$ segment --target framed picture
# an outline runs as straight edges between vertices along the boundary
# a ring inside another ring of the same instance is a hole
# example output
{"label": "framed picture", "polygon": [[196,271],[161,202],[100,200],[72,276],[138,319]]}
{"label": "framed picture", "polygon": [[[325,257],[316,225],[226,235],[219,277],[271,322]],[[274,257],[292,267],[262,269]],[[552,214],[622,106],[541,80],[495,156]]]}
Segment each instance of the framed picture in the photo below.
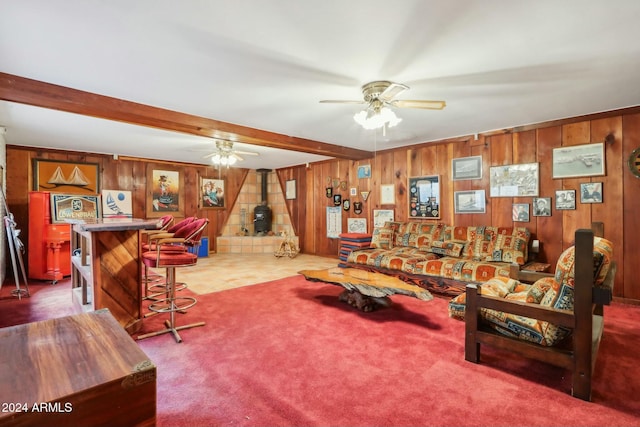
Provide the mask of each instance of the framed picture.
{"label": "framed picture", "polygon": [[409,196],[409,209],[408,218],[440,218],[440,187],[439,176],[425,176],[423,177],[410,177],[408,186]]}
{"label": "framed picture", "polygon": [[101,193],[102,205],[102,218],[133,218],[132,195],[131,191],[117,190],[111,190],[103,189]]}
{"label": "framed picture", "polygon": [[580,183],[580,203],[603,203],[602,190],[603,182],[591,182],[589,183]]}
{"label": "framed picture", "polygon": [[514,203],[512,209],[512,220],[516,222],[529,222],[530,218],[529,213],[529,204]]}
{"label": "framed picture", "polygon": [[555,204],[557,210],[571,210],[576,208],[576,197],[575,190],[555,190]]}
{"label": "framed picture", "polygon": [[554,179],[590,176],[601,176],[605,175],[605,158],[604,143],[595,143],[593,144],[588,144],[573,146],[562,147],[553,149],[553,155],[552,166],[553,168],[552,175]]}
{"label": "framed picture", "polygon": [[374,227],[383,227],[386,222],[394,222],[394,210],[378,209],[374,209],[373,214],[373,219]]}
{"label": "framed picture", "polygon": [[183,184],[180,171],[163,168],[157,168],[150,164],[147,167],[147,187],[146,216],[149,218],[162,216],[169,213],[179,217],[184,215],[184,197]]}
{"label": "framed picture", "polygon": [[475,213],[486,213],[485,194],[485,190],[473,190],[471,191],[458,191],[454,192],[454,210],[456,214]]}
{"label": "framed picture", "polygon": [[360,166],[359,166],[357,171],[357,175],[359,179],[370,178],[371,176],[371,166],[369,165],[362,165]]}
{"label": "framed picture", "polygon": [[351,187],[350,190],[350,196],[352,197],[356,197],[357,195],[357,188],[355,187]]}
{"label": "framed picture", "polygon": [[200,188],[200,204],[203,209],[220,209],[225,208],[225,197],[224,188],[225,190],[224,180],[204,177],[201,177]]}
{"label": "framed picture", "polygon": [[297,196],[296,191],[296,180],[287,180],[285,184],[285,197],[287,200],[291,200],[296,199]]}
{"label": "framed picture", "polygon": [[540,197],[536,197],[538,198],[533,198],[533,216],[551,216],[551,197],[546,198]]}
{"label": "framed picture", "polygon": [[33,166],[34,175],[33,186],[33,190],[39,191],[59,192],[77,194],[97,194],[100,192],[99,179],[99,164],[95,163],[69,162],[53,160],[37,159],[33,159]]}
{"label": "framed picture", "polygon": [[520,164],[500,166],[494,166],[490,168],[490,197],[515,197],[538,196],[539,180],[539,163],[529,163],[527,164]]}
{"label": "framed picture", "polygon": [[389,184],[385,185],[381,185],[380,187],[381,191],[380,204],[395,204],[395,191],[394,184]]}
{"label": "framed picture", "polygon": [[478,179],[482,178],[482,156],[472,156],[468,157],[452,159],[452,176],[453,180],[463,180]]}
{"label": "framed picture", "polygon": [[339,236],[342,232],[342,208],[338,206],[336,207],[326,207],[326,218],[327,238],[339,238]]}
{"label": "framed picture", "polygon": [[364,218],[348,218],[347,221],[347,228],[349,233],[366,233],[367,231],[366,219]]}
{"label": "framed picture", "polygon": [[51,219],[52,223],[85,222],[101,218],[100,206],[101,208],[100,196],[96,195],[64,194],[60,193],[50,193]]}

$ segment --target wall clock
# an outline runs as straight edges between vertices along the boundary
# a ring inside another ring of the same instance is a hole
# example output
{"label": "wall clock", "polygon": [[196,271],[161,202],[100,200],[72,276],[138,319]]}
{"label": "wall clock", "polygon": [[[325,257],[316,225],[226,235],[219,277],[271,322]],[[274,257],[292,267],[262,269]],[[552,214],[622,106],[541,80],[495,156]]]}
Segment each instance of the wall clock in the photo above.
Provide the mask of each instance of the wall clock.
{"label": "wall clock", "polygon": [[640,178],[640,147],[637,147],[631,154],[628,161],[628,165],[630,170],[636,177]]}

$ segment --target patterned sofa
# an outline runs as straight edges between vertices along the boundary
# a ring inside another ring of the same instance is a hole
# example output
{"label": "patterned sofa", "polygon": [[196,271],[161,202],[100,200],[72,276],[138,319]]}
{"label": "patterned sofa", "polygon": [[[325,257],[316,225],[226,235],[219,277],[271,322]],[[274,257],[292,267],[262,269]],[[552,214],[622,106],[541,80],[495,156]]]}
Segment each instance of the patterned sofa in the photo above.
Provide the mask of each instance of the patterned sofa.
{"label": "patterned sofa", "polygon": [[483,283],[494,277],[509,277],[527,260],[530,235],[528,229],[521,227],[465,226],[456,226],[440,223],[420,221],[388,222],[382,227],[375,228],[372,234],[371,247],[355,250],[349,254],[345,266],[380,272],[398,277],[406,281],[443,295],[455,296],[464,292],[467,283]]}

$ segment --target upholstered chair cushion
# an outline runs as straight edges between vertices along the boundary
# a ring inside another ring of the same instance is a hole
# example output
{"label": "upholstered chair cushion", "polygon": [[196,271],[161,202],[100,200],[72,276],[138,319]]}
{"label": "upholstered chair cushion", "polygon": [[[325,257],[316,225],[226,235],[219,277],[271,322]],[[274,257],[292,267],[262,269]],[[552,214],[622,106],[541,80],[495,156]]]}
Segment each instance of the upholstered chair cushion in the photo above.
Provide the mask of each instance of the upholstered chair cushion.
{"label": "upholstered chair cushion", "polygon": [[[538,280],[532,286],[516,282],[505,296],[495,289],[508,289],[500,286],[500,282],[507,283],[503,278],[495,278],[481,285],[481,294],[502,297],[506,299],[523,302],[534,303],[557,309],[574,310],[575,250],[573,246],[563,252],[558,260],[554,277],[546,277]],[[480,313],[484,321],[492,327],[505,335],[547,346],[556,345],[570,334],[571,330],[548,322],[507,313],[483,308]],[[596,284],[601,284],[608,273],[613,254],[611,242],[605,239],[596,237],[594,241],[593,257],[594,261],[594,276]],[[464,293],[450,300],[449,307],[449,315],[460,320],[464,320],[466,297]]]}

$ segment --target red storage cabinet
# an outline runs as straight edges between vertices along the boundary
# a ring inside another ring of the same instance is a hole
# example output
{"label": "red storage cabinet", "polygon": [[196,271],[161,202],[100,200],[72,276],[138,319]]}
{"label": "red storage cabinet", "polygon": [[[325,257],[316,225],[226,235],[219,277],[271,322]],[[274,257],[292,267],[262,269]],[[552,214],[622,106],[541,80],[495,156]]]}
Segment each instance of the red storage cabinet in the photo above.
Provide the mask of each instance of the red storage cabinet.
{"label": "red storage cabinet", "polygon": [[50,193],[34,191],[29,193],[29,231],[27,251],[28,255],[28,275],[29,279],[58,281],[71,274],[71,263],[70,224],[55,224],[51,223]]}

